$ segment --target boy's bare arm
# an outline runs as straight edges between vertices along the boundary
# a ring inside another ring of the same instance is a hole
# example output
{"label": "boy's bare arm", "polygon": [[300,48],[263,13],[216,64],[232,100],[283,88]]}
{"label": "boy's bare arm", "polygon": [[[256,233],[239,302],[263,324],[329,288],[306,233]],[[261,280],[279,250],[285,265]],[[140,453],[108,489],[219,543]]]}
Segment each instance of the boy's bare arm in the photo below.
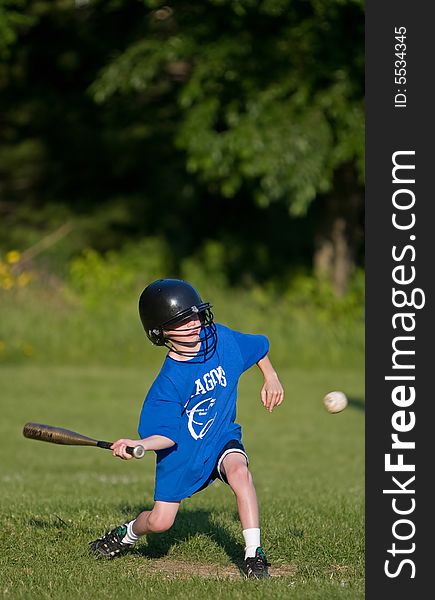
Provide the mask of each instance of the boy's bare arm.
{"label": "boy's bare arm", "polygon": [[284,398],[284,390],[280,382],[277,374],[267,354],[257,364],[264,377],[264,384],[261,391],[261,399],[266,409],[270,412],[277,406],[281,404]]}
{"label": "boy's bare arm", "polygon": [[133,446],[142,445],[146,451],[151,450],[160,450],[172,447],[175,443],[172,439],[159,435],[153,435],[141,440],[135,440],[123,438],[118,440],[112,444],[112,455],[128,460],[132,458],[132,456],[126,452],[127,446]]}

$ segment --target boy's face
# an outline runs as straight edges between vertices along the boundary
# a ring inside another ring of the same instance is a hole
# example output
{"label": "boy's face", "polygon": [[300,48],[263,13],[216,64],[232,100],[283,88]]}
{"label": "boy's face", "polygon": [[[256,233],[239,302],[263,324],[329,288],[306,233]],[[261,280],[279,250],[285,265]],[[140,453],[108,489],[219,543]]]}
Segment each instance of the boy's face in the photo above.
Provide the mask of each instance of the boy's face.
{"label": "boy's face", "polygon": [[184,346],[195,346],[200,340],[201,322],[198,316],[192,316],[176,324],[171,326],[171,329],[163,329],[164,336],[174,344],[180,343]]}

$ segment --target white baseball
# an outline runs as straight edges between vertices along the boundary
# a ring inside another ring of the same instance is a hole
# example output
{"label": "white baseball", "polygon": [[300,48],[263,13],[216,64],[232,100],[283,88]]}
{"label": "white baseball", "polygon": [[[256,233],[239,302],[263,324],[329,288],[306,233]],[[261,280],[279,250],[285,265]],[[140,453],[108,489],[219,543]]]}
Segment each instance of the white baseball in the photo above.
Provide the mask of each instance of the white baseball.
{"label": "white baseball", "polygon": [[324,406],[328,412],[333,414],[338,413],[345,409],[348,405],[348,401],[346,396],[343,392],[339,391],[332,391],[325,395],[323,399]]}

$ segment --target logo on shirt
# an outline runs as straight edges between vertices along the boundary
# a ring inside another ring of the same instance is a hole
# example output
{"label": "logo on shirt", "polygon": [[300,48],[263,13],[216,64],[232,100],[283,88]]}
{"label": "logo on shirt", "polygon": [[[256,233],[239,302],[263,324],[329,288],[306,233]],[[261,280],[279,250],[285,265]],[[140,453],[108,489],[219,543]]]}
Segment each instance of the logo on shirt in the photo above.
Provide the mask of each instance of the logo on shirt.
{"label": "logo on shirt", "polygon": [[214,407],[216,400],[215,398],[207,398],[199,402],[191,409],[186,411],[188,419],[188,428],[191,435],[195,440],[202,439],[206,435],[213,423],[217,415],[216,411],[212,417],[209,411]]}
{"label": "logo on shirt", "polygon": [[205,394],[213,390],[217,385],[221,385],[223,387],[227,387],[227,382],[225,372],[222,367],[223,366],[219,366],[215,369],[213,369],[202,376],[202,378],[198,378],[195,382],[196,389],[195,390],[191,397],[193,397],[199,394]]}
{"label": "logo on shirt", "polygon": [[[209,397],[198,402],[191,408],[186,410],[188,421],[188,428],[190,433],[195,440],[204,438],[207,433],[210,429],[217,415],[216,409],[212,410],[216,402],[216,398]],[[200,395],[204,395],[214,390],[217,385],[221,385],[223,387],[227,387],[227,381],[225,373],[221,365],[215,368],[206,373],[200,378],[196,379],[194,383],[195,387],[194,392],[190,397],[189,401],[185,404],[185,409],[189,404],[191,399]]]}

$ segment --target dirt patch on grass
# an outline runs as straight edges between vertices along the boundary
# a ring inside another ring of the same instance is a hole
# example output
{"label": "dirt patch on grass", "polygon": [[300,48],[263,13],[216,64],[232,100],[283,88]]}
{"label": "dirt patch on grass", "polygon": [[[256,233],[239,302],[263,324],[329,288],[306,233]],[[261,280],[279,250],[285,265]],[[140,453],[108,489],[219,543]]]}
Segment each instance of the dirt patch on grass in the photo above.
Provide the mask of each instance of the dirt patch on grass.
{"label": "dirt patch on grass", "polygon": [[355,568],[352,566],[336,564],[332,564],[325,572],[331,578],[335,576],[356,576]]}
{"label": "dirt patch on grass", "polygon": [[[192,563],[177,560],[160,559],[150,561],[145,568],[149,572],[158,573],[164,575],[170,579],[197,577],[221,579],[239,579],[244,577],[242,573],[235,565],[225,566],[214,564]],[[295,565],[279,565],[269,569],[271,577],[291,577],[296,571]]]}

